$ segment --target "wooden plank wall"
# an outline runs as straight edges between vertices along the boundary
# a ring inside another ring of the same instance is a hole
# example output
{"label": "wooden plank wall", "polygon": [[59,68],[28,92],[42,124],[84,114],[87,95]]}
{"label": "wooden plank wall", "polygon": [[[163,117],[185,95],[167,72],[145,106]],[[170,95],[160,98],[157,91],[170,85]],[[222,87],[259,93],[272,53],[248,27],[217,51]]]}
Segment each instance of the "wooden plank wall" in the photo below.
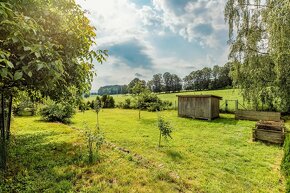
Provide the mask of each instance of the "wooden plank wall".
{"label": "wooden plank wall", "polygon": [[219,117],[219,99],[217,98],[211,97],[179,97],[178,100],[178,116],[183,117],[187,117],[205,119],[209,119],[209,120],[213,118]]}
{"label": "wooden plank wall", "polygon": [[219,100],[220,99],[212,97],[211,100],[212,109],[211,107],[212,115],[211,119],[212,118],[218,118],[219,116],[219,103],[220,105]]}
{"label": "wooden plank wall", "polygon": [[265,112],[259,111],[241,110],[237,110],[235,113],[235,119],[246,120],[250,120],[257,121],[261,120],[270,121],[280,121],[281,113],[279,112]]}

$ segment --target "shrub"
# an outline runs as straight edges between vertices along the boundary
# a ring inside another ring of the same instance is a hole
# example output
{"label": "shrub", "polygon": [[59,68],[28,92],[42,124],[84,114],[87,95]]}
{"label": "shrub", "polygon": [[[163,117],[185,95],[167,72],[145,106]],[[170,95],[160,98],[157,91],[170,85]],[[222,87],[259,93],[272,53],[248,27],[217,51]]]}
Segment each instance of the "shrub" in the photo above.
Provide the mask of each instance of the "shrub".
{"label": "shrub", "polygon": [[81,101],[78,108],[79,108],[80,111],[83,112],[90,109],[90,108],[89,104],[84,102],[85,101]]}
{"label": "shrub", "polygon": [[119,105],[120,108],[127,109],[131,109],[132,108],[131,105],[131,100],[132,99],[129,98],[125,99],[125,100],[122,104],[122,101]]}
{"label": "shrub", "polygon": [[13,113],[18,116],[32,116],[36,114],[37,110],[37,105],[31,101],[28,97],[24,98],[23,97],[19,99],[17,99],[13,104]]}
{"label": "shrub", "polygon": [[167,140],[169,138],[173,139],[172,138],[171,135],[172,131],[172,127],[171,127],[169,122],[164,120],[164,118],[162,117],[158,117],[158,128],[160,132],[159,137],[159,145],[158,145],[160,148],[161,144],[161,137],[163,137]]}
{"label": "shrub", "polygon": [[102,108],[114,108],[115,106],[115,102],[113,97],[109,95],[104,95],[101,97],[97,96],[96,99],[96,101],[100,101],[101,105],[102,103]]}
{"label": "shrub", "polygon": [[145,109],[149,111],[161,111],[167,109],[169,109],[167,108],[173,104],[167,101],[163,101],[160,99],[158,97],[155,93],[143,92],[138,98],[136,103],[135,108],[142,109],[144,110]]}
{"label": "shrub", "polygon": [[287,183],[286,192],[290,192],[290,135],[289,133],[286,137],[284,144],[284,156],[282,162],[281,167],[285,174]]}
{"label": "shrub", "polygon": [[87,123],[85,123],[85,134],[87,143],[88,153],[88,161],[91,165],[94,161],[100,161],[100,150],[104,142],[104,137],[100,130],[94,131],[93,130],[88,128]]}
{"label": "shrub", "polygon": [[67,103],[58,103],[52,102],[52,103],[47,105],[40,110],[40,114],[44,120],[52,122],[61,122],[66,123],[70,122],[70,118],[75,114],[75,110],[73,106]]}

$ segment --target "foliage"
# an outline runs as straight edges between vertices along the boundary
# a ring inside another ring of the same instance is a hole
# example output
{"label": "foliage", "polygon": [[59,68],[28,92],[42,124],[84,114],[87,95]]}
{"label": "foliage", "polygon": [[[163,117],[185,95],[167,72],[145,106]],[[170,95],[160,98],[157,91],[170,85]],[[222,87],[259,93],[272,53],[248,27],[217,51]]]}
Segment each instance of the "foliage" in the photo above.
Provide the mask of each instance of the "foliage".
{"label": "foliage", "polygon": [[253,103],[256,107],[261,103],[268,106],[269,110],[290,111],[290,67],[289,63],[290,55],[289,38],[290,26],[290,8],[288,0],[282,0],[278,1],[274,0],[262,1],[228,0],[225,9],[225,18],[229,25],[229,40],[231,48],[229,56],[233,64],[232,75],[235,86],[242,89],[242,93],[245,98]]}
{"label": "foliage", "polygon": [[184,78],[184,89],[187,90],[211,90],[224,88],[229,87],[231,87],[232,83],[232,81],[230,77],[230,66],[229,62],[222,67],[215,65],[212,69],[207,67],[204,68],[200,70],[194,71],[193,71],[188,75]]}
{"label": "foliage", "polygon": [[124,102],[119,102],[118,107],[120,108],[127,109],[131,109],[132,108],[131,103],[131,99],[130,98],[126,98]]}
{"label": "foliage", "polygon": [[161,137],[162,137],[167,140],[169,138],[173,139],[172,138],[171,134],[172,132],[172,127],[171,127],[169,122],[164,119],[163,117],[159,116],[158,118],[157,125],[158,123],[158,128],[160,132],[159,137],[159,143],[158,145],[160,148],[161,144]]}
{"label": "foliage", "polygon": [[290,192],[290,135],[289,133],[286,137],[284,144],[284,155],[281,166],[282,170],[283,170],[286,177],[287,183],[286,192]]}
{"label": "foliage", "polygon": [[89,103],[85,103],[84,101],[80,101],[78,107],[81,112],[85,112],[85,111],[90,109],[91,108],[90,106],[91,104],[90,103],[88,100]]}
{"label": "foliage", "polygon": [[[69,103],[75,103],[80,99],[82,94],[89,90],[94,73],[93,68],[93,59],[102,63],[107,55],[107,50],[99,50],[95,51],[91,49],[95,42],[95,31],[85,13],[75,1],[59,0],[45,1],[25,0],[5,0],[0,2],[0,92],[3,98],[11,98],[20,91],[29,90],[40,93],[43,96],[47,96],[56,101],[60,101],[64,100]],[[5,126],[10,124],[11,113],[6,119],[3,112],[0,122],[5,123],[0,125],[1,133],[1,144],[5,150],[6,145],[5,138],[9,138],[10,133],[9,128]],[[9,106],[6,100],[2,100],[1,107]],[[1,154],[0,156],[6,156]]]}
{"label": "foliage", "polygon": [[28,92],[18,92],[16,96],[14,97],[13,102],[12,109],[14,114],[18,116],[31,115],[35,115],[37,111],[37,103],[41,101],[36,100],[36,98],[30,96],[34,96],[31,94],[26,93]]}
{"label": "foliage", "polygon": [[165,100],[164,101],[159,98],[155,93],[151,93],[149,90],[145,91],[139,95],[138,96],[136,95],[132,101],[131,98],[126,98],[125,97],[124,102],[120,102],[118,106],[119,108],[128,109],[137,109],[151,111],[151,112],[160,111],[168,109],[172,106],[172,102]]}
{"label": "foliage", "polygon": [[88,162],[91,164],[95,162],[96,161],[100,161],[100,151],[101,147],[104,142],[104,136],[100,133],[99,129],[98,131],[93,131],[87,128],[89,127],[85,126],[85,134],[87,143],[88,153]]}
{"label": "foliage", "polygon": [[134,78],[128,85],[128,92],[132,94],[140,94],[145,88],[146,90],[146,82],[143,80],[138,79],[140,78]]}
{"label": "foliage", "polygon": [[51,103],[47,105],[40,110],[40,114],[44,120],[51,122],[56,122],[69,123],[70,121],[70,120],[75,113],[74,107],[71,104],[63,102],[62,103],[50,102]]}
{"label": "foliage", "polygon": [[107,95],[122,94],[127,94],[128,92],[128,90],[127,85],[108,85],[106,86],[100,87],[98,90],[98,94],[101,95]]}
{"label": "foliage", "polygon": [[[115,106],[115,101],[113,97],[109,95],[104,95],[100,97],[98,95],[96,98],[96,102],[100,105],[101,105],[102,108],[114,108]],[[96,106],[96,103],[95,104]]]}
{"label": "foliage", "polygon": [[[70,96],[73,90],[78,89],[74,94],[80,95],[89,89],[93,74],[92,70],[93,66],[91,62],[95,56],[100,63],[104,60],[105,51],[93,51],[89,49],[94,43],[94,28],[90,26],[89,21],[85,16],[85,14],[74,1],[49,1],[43,2],[28,0],[30,1],[13,1],[1,2],[1,22],[0,47],[1,61],[0,76],[1,80],[0,89],[8,92],[13,88],[38,90],[44,95],[49,95],[52,99],[61,100],[61,96]],[[9,52],[13,49],[13,53]]]}

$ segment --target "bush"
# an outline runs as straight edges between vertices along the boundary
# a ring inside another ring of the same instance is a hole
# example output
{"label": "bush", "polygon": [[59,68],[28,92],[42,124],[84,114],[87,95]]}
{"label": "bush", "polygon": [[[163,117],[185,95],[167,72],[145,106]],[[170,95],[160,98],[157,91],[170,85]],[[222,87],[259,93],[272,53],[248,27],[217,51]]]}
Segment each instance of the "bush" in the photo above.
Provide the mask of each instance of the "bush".
{"label": "bush", "polygon": [[34,116],[36,114],[37,110],[37,105],[33,102],[32,102],[28,96],[22,96],[16,99],[15,100],[13,104],[13,113],[18,116]]}
{"label": "bush", "polygon": [[96,101],[98,101],[102,104],[102,108],[114,108],[115,106],[115,102],[113,97],[109,95],[104,95],[101,97],[97,96],[96,99]]}
{"label": "bush", "polygon": [[131,100],[132,99],[128,98],[127,99],[126,98],[124,102],[120,102],[118,105],[119,108],[126,109],[131,109],[132,108],[131,105]]}
{"label": "bush", "polygon": [[79,107],[78,107],[81,112],[85,112],[85,111],[90,109],[90,104],[86,103],[83,101],[81,101],[79,105]]}
{"label": "bush", "polygon": [[160,111],[170,108],[168,107],[172,105],[172,103],[167,101],[163,101],[160,99],[158,97],[155,93],[143,92],[138,98],[134,107],[137,109],[141,109],[151,111]]}
{"label": "bush", "polygon": [[290,192],[290,135],[289,133],[286,137],[284,144],[284,156],[282,162],[281,167],[285,174],[287,183],[286,190],[286,192]]}
{"label": "bush", "polygon": [[67,103],[55,103],[53,102],[44,107],[40,110],[40,114],[44,120],[52,122],[59,122],[68,123],[70,122],[70,118],[75,114],[75,110],[73,106]]}

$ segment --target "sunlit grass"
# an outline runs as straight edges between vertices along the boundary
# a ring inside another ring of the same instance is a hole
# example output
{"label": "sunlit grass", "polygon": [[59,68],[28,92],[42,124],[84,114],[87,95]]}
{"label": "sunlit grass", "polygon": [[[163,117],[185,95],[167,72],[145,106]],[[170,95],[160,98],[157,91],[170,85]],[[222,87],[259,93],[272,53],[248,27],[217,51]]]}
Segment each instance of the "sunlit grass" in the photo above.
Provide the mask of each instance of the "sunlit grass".
{"label": "sunlit grass", "polygon": [[[158,113],[171,122],[174,129],[172,135],[174,139],[167,141],[162,141],[162,147],[158,148],[159,131],[157,127],[157,113],[141,111],[141,120],[138,119],[138,111],[132,110],[110,109],[103,109],[100,113],[100,127],[107,141],[131,152],[128,154],[105,145],[101,150],[102,156],[101,162],[90,165],[86,162],[87,150],[83,135],[84,122],[93,130],[96,125],[96,113],[92,111],[76,114],[70,126],[57,123],[40,122],[38,117],[31,117],[15,118],[13,125],[13,134],[15,143],[11,144],[10,167],[6,183],[0,186],[5,193],[7,190],[19,192],[149,192],[285,192],[285,182],[280,173],[280,165],[283,154],[282,148],[277,146],[270,146],[257,142],[252,142],[251,133],[255,122],[234,120],[232,115],[221,115],[221,118],[210,122],[206,121],[179,118],[176,111],[166,111]],[[141,157],[141,160],[136,159],[136,155]]]}

